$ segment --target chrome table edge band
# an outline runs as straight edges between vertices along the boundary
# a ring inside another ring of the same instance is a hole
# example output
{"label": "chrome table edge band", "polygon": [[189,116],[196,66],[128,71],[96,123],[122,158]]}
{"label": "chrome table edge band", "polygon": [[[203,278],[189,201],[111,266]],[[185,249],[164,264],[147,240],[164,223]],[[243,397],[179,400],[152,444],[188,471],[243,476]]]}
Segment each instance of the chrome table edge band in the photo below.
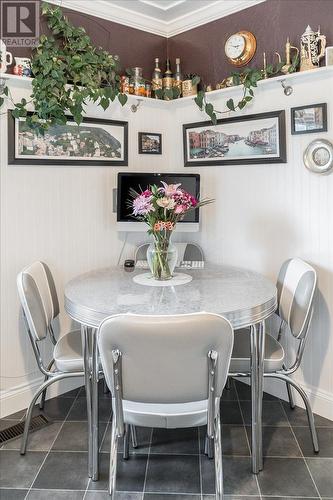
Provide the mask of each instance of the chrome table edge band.
{"label": "chrome table edge band", "polygon": [[[274,313],[277,307],[277,297],[275,296],[265,303],[246,310],[238,310],[227,313],[220,312],[220,314],[224,315],[231,323],[234,329],[240,329],[260,322],[266,319]],[[72,319],[83,325],[93,328],[98,328],[101,322],[110,315],[115,314],[120,314],[120,311],[109,312],[111,314],[101,313],[84,306],[75,304],[65,296],[65,310]]]}

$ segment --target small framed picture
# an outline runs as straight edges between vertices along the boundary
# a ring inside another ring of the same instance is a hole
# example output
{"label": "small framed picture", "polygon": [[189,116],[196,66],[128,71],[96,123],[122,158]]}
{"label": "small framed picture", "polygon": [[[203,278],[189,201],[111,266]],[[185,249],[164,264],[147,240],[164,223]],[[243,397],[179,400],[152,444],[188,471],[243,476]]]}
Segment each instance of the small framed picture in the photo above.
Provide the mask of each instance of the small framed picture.
{"label": "small framed picture", "polygon": [[327,131],[327,103],[321,103],[320,104],[316,104],[291,108],[291,133],[295,135],[296,134],[302,134],[315,133]]}
{"label": "small framed picture", "polygon": [[139,132],[138,136],[139,146],[139,154],[162,154],[162,135],[159,133]]}

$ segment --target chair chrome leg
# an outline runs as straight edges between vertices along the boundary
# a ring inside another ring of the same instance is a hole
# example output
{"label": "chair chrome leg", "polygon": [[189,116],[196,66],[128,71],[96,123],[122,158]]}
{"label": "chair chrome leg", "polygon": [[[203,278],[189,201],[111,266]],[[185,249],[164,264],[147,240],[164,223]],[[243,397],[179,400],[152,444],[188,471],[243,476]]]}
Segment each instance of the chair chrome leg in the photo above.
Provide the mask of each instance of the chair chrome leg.
{"label": "chair chrome leg", "polygon": [[92,422],[92,408],[91,385],[91,368],[90,355],[89,334],[88,329],[85,325],[81,325],[81,332],[82,348],[84,364],[85,385],[86,395],[87,412],[88,432],[88,475],[91,479],[92,475]]}
{"label": "chair chrome leg", "polygon": [[133,448],[137,448],[138,444],[137,443],[137,438],[136,427],[133,425],[131,425],[130,428],[131,433],[132,445]]}
{"label": "chair chrome leg", "polygon": [[296,406],[295,403],[291,386],[288,382],[286,382],[286,386],[288,395],[289,403],[291,409],[295,409]]}
{"label": "chair chrome leg", "polygon": [[75,377],[77,376],[81,376],[84,374],[75,372],[76,373],[62,373],[51,378],[44,382],[37,391],[34,395],[27,410],[25,418],[25,423],[24,430],[21,443],[20,454],[23,455],[26,453],[27,444],[29,432],[30,423],[34,407],[38,398],[42,393],[46,389],[52,384],[56,382],[65,378]]}
{"label": "chair chrome leg", "polygon": [[[47,389],[45,389],[42,393],[41,399],[39,405],[40,410],[42,410],[44,409],[46,396]],[[44,378],[44,383],[48,380],[48,376],[46,375]]]}
{"label": "chair chrome leg", "polygon": [[[46,396],[47,389],[45,389],[42,394],[41,399],[39,405],[40,410],[42,410],[44,409]],[[50,371],[54,363],[54,360],[52,359],[47,368],[47,371]],[[44,379],[44,383],[45,382],[47,381],[49,377],[46,375]]]}
{"label": "chair chrome leg", "polygon": [[225,389],[230,390],[231,388],[231,379],[228,375],[225,386]]}
{"label": "chair chrome leg", "polygon": [[125,432],[123,440],[123,458],[124,460],[128,460],[129,456],[129,450],[130,432],[130,428],[129,424],[125,424]]}
{"label": "chair chrome leg", "polygon": [[264,377],[273,378],[277,378],[284,381],[292,386],[300,395],[303,401],[306,408],[309,426],[313,445],[314,452],[317,453],[319,452],[318,438],[314,421],[314,418],[311,406],[307,395],[303,389],[292,379],[288,376],[281,373],[267,373]]}
{"label": "chair chrome leg", "polygon": [[118,441],[116,429],[116,423],[114,417],[112,420],[111,439],[110,456],[109,479],[109,493],[111,497],[111,500],[115,500],[116,488],[116,481],[117,459],[117,451]]}
{"label": "chair chrome leg", "polygon": [[221,431],[220,416],[218,415],[215,420],[215,433],[214,446],[215,468],[215,474],[216,496],[216,500],[223,500],[223,475],[222,454],[221,435]]}

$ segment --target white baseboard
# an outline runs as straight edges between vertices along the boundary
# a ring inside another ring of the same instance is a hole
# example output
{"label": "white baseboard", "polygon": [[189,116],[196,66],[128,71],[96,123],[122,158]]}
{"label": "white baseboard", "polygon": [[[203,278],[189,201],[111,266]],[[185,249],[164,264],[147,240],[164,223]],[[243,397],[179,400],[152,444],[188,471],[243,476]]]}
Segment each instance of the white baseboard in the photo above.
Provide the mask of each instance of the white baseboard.
{"label": "white baseboard", "polygon": [[[42,383],[44,379],[41,376],[31,381],[23,383],[5,391],[0,391],[0,418],[3,418],[11,414],[21,410],[27,408],[35,392]],[[51,385],[47,392],[47,399],[54,397],[76,388],[84,384],[84,379],[79,377],[62,380]]]}
{"label": "white baseboard", "polygon": [[[310,385],[303,384],[298,381],[307,394],[310,400],[313,412],[328,419],[333,420],[333,394],[326,391],[320,390]],[[280,380],[274,379],[265,379],[264,384],[264,391],[288,402],[286,387],[285,383]],[[295,390],[293,392],[297,406],[304,408],[303,401]],[[247,379],[243,379],[239,378],[238,380],[249,383]]]}

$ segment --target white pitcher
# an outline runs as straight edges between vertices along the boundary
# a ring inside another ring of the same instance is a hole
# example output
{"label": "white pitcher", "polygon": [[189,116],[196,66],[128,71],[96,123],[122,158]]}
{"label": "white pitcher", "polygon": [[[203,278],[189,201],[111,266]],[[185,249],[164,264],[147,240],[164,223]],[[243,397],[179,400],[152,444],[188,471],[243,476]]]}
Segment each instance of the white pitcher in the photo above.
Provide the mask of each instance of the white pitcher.
{"label": "white pitcher", "polygon": [[0,70],[3,74],[7,71],[7,66],[11,65],[13,61],[13,58],[11,53],[6,50],[6,46],[4,42],[0,39],[0,54],[1,58],[0,63]]}

